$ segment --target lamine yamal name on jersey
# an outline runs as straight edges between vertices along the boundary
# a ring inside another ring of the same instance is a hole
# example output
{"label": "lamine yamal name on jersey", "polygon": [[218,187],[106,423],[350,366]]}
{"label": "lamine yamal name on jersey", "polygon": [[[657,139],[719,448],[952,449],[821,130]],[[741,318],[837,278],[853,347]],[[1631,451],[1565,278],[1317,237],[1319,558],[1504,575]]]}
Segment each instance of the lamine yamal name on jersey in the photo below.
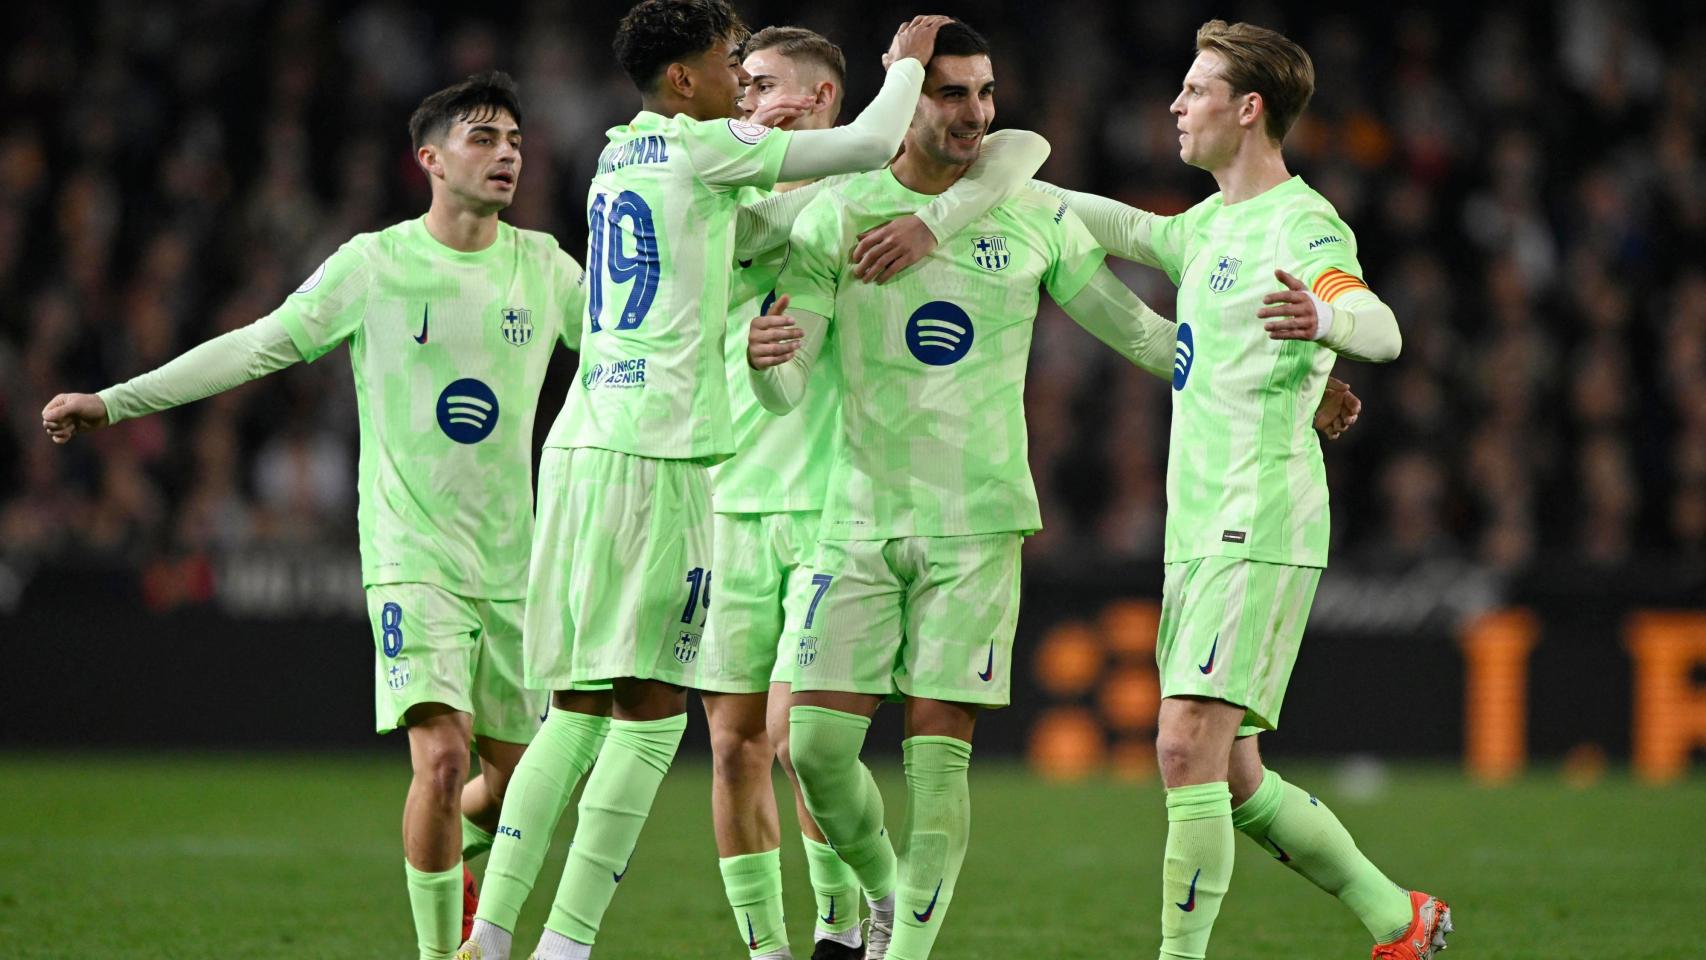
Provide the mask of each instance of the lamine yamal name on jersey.
{"label": "lamine yamal name on jersey", "polygon": [[646,135],[631,140],[609,145],[602,151],[597,167],[598,174],[602,175],[627,166],[639,164],[663,163],[668,161],[667,144],[663,135]]}

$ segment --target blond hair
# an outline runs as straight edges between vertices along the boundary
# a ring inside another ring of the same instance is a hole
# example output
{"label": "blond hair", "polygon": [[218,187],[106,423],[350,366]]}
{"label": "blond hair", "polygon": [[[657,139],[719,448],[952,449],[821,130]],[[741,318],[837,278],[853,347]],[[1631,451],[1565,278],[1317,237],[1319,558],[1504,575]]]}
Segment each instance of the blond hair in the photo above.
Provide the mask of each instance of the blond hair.
{"label": "blond hair", "polygon": [[846,59],[841,49],[826,37],[806,28],[791,26],[771,26],[761,30],[748,40],[742,51],[743,57],[762,50],[774,48],[788,58],[813,63],[829,72],[835,84],[835,101],[831,105],[831,110],[839,110],[845,87]]}
{"label": "blond hair", "polygon": [[1267,136],[1280,143],[1310,101],[1314,89],[1314,69],[1311,59],[1301,46],[1276,31],[1246,23],[1229,24],[1216,18],[1202,25],[1196,35],[1196,50],[1216,52],[1225,62],[1224,77],[1237,95],[1253,92],[1262,95]]}

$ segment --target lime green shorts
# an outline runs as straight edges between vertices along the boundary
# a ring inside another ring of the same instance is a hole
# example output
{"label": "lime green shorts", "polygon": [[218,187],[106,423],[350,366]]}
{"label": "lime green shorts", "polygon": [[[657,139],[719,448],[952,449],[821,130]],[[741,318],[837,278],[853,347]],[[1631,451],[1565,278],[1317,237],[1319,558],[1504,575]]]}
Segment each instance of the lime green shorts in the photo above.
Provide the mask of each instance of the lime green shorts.
{"label": "lime green shorts", "polygon": [[794,691],[822,690],[923,698],[1001,707],[1009,703],[1012,648],[1019,608],[1022,535],[1018,532],[949,537],[915,537],[868,541],[820,540],[810,572],[787,600],[787,625],[795,647]]}
{"label": "lime green shorts", "polygon": [[1319,568],[1283,565],[1218,556],[1210,556],[1166,565],[1162,609],[1156,652],[1162,697],[1193,696],[1223,700],[1247,709],[1239,737],[1277,728],[1282,700],[1294,665],[1321,572]]}
{"label": "lime green shorts", "polygon": [[696,689],[726,693],[760,693],[771,683],[792,683],[795,671],[795,640],[784,633],[784,600],[810,582],[809,564],[816,545],[821,514],[814,511],[715,515],[715,600],[691,684]]}
{"label": "lime green shorts", "polygon": [[647,458],[598,448],[545,449],[540,462],[538,506],[527,590],[526,684],[535,689],[594,689],[616,678],[653,679],[686,686],[700,650],[711,595],[712,534],[709,478],[706,466],[692,461]]}
{"label": "lime green shorts", "polygon": [[523,684],[522,653],[523,601],[465,598],[428,583],[398,583],[369,586],[365,594],[376,648],[375,673],[376,728],[381,734],[403,726],[407,710],[419,704],[441,703],[472,715],[473,734],[513,743],[530,743],[547,705],[547,695],[527,690]]}

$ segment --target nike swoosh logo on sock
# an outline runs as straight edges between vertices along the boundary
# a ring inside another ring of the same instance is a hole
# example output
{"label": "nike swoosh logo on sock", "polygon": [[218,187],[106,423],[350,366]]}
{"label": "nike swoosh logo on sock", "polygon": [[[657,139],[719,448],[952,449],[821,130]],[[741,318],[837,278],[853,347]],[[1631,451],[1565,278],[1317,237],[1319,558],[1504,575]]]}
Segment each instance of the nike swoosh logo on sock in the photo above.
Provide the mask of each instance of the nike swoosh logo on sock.
{"label": "nike swoosh logo on sock", "polygon": [[820,916],[820,920],[827,924],[833,924],[835,921],[835,898],[833,895],[828,899],[830,900],[828,916]]}
{"label": "nike swoosh logo on sock", "polygon": [[933,913],[934,909],[937,903],[943,880],[939,880],[931,901],[923,913],[914,912],[913,914],[916,920],[921,923],[928,923]]}
{"label": "nike swoosh logo on sock", "polygon": [[1200,867],[1194,874],[1190,886],[1188,896],[1186,901],[1182,903],[1176,903],[1175,905],[1185,912],[1190,912],[1194,910],[1195,904],[1195,889],[1201,872]]}

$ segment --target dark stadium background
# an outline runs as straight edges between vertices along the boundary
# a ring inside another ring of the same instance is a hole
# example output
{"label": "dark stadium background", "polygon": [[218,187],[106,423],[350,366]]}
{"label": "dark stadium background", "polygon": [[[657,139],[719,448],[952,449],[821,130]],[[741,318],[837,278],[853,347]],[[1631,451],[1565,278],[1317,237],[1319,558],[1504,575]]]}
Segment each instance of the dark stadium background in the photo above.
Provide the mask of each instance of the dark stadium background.
{"label": "dark stadium background", "polygon": [[[1540,626],[1528,664],[1527,733],[1535,756],[1588,764],[1629,755],[1635,702],[1628,628],[1639,610],[1706,610],[1706,17],[1668,8],[1602,3],[1363,6],[1348,14],[1297,4],[943,3],[995,40],[1000,125],[1038,129],[1054,144],[1045,178],[1173,213],[1214,190],[1210,177],[1179,163],[1168,108],[1204,18],[1248,19],[1290,32],[1315,55],[1318,91],[1286,154],[1356,230],[1368,280],[1400,316],[1405,352],[1390,367],[1339,366],[1367,406],[1359,425],[1328,449],[1335,550],[1272,752],[1458,759],[1465,739],[1465,632],[1488,612],[1529,608]],[[345,237],[423,213],[429,193],[411,160],[404,122],[420,96],[478,69],[507,68],[522,84],[527,160],[510,223],[550,231],[583,260],[585,180],[608,127],[632,116],[638,101],[608,51],[622,3],[538,1],[501,5],[232,2],[25,4],[9,16],[0,97],[0,747],[390,747],[371,735],[371,639],[362,611],[354,526],[356,433],[350,369],[342,351],[217,398],[53,447],[37,416],[54,392],[104,388],[268,312]],[[1141,629],[1159,592],[1168,394],[1048,307],[1039,318],[1027,394],[1033,467],[1048,529],[1028,542],[1015,707],[981,723],[978,748],[1088,770],[1110,762],[1142,773],[1153,709]],[[910,5],[738,3],[751,26],[799,22],[836,38],[851,57],[847,118],[876,90],[880,53]],[[1171,316],[1172,290],[1159,273],[1117,267],[1146,300]],[[573,355],[560,353],[541,402],[541,437],[573,373]]]}

